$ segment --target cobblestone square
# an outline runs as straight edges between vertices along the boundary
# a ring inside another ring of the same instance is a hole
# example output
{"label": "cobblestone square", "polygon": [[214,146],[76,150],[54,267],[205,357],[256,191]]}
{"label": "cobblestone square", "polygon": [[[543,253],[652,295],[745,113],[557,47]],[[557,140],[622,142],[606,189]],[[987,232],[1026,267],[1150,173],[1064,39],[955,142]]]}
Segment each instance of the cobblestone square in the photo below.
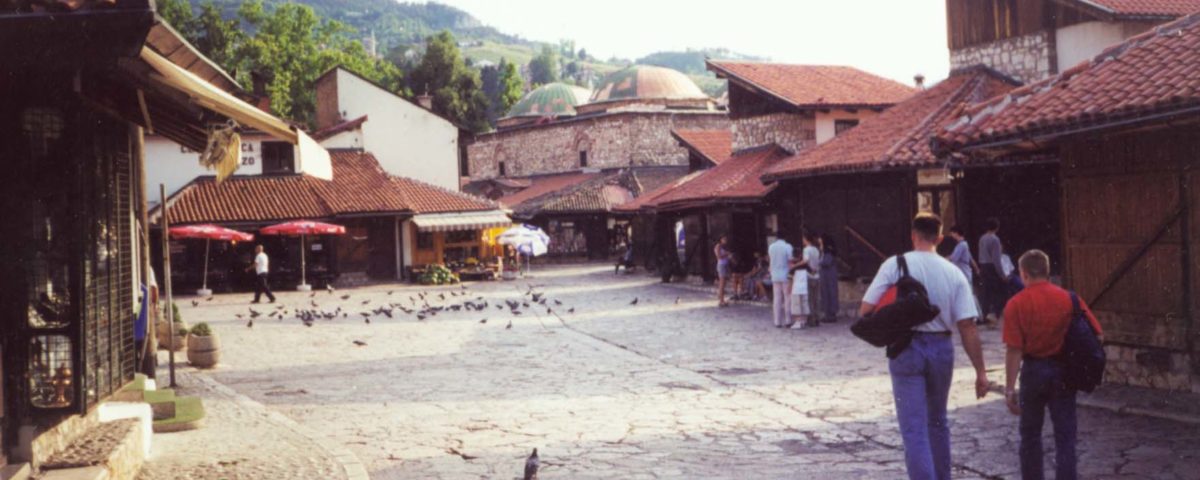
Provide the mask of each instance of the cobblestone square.
{"label": "cobblestone square", "polygon": [[[447,478],[519,479],[525,456],[536,446],[543,461],[542,478],[764,478],[896,479],[905,476],[884,354],[850,335],[846,321],[812,330],[784,331],[772,328],[769,309],[754,304],[717,309],[715,300],[699,292],[659,283],[657,278],[639,274],[614,276],[610,266],[537,267],[530,279],[447,287],[379,286],[333,292],[281,293],[278,305],[289,312],[280,319],[260,316],[247,328],[248,306],[266,315],[275,305],[248,305],[250,295],[221,295],[211,302],[178,300],[187,322],[209,322],[221,338],[224,351],[221,367],[198,373],[186,366],[183,380],[222,399],[233,395],[246,401],[208,401],[210,416],[250,425],[225,431],[226,448],[216,449],[202,461],[221,466],[219,478],[341,478],[354,469],[330,469],[331,462],[358,464],[374,479]],[[1195,478],[1200,468],[1200,430],[1186,424],[1080,408],[1081,478]],[[1017,478],[1017,424],[998,394],[975,400],[969,363],[959,349],[951,401],[955,478]],[[146,478],[169,478],[172,462],[200,461],[176,452],[202,431],[158,436]],[[359,314],[391,303],[409,308],[423,291],[432,306],[488,302],[484,311],[444,311],[421,320],[396,308],[393,317]],[[991,381],[1003,382],[999,331],[983,331]],[[292,315],[296,308],[314,308],[341,311],[347,316],[316,320],[310,328]],[[505,300],[527,301],[530,285],[549,300],[510,313]],[[281,413],[288,435],[278,436],[253,426]],[[261,454],[230,447],[239,444],[255,445]]]}

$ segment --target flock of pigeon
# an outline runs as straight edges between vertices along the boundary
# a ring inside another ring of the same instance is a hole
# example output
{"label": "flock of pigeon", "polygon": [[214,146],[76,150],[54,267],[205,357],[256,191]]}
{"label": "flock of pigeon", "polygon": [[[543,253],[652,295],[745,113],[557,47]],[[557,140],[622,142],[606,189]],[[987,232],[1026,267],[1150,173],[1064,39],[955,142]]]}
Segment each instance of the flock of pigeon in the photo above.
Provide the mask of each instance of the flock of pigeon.
{"label": "flock of pigeon", "polygon": [[[280,321],[290,317],[300,320],[306,327],[311,327],[319,320],[331,321],[339,319],[360,318],[369,325],[373,318],[385,317],[391,320],[402,314],[423,322],[432,317],[453,312],[475,312],[484,314],[493,308],[511,315],[504,328],[511,329],[513,325],[511,318],[530,312],[539,313],[544,308],[547,315],[557,315],[556,308],[563,306],[563,301],[551,299],[531,285],[516,299],[506,299],[503,304],[493,304],[482,296],[472,296],[465,284],[458,289],[435,291],[423,291],[398,300],[372,304],[372,299],[363,299],[356,308],[347,309],[340,305],[324,309],[319,302],[317,292],[309,293],[307,304],[302,307],[289,307],[285,305],[275,305],[273,309],[260,311],[251,306],[246,313],[234,314],[237,319],[246,321],[246,326],[252,329],[256,320],[273,319]],[[335,287],[327,286],[326,291],[329,296],[337,295]],[[344,302],[352,298],[349,293],[335,297]],[[388,300],[395,298],[396,291],[387,291]],[[478,323],[487,325],[489,318],[485,315]],[[565,309],[568,314],[575,314],[575,307]],[[355,340],[357,346],[366,346],[365,342]],[[193,306],[198,306],[200,302],[193,300]]]}

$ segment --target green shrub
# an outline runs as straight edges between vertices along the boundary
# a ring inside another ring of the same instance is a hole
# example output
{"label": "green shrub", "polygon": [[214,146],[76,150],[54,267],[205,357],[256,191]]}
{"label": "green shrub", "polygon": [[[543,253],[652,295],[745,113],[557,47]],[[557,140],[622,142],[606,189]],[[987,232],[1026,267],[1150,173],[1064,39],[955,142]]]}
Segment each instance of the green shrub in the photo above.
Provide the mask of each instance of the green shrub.
{"label": "green shrub", "polygon": [[201,337],[207,337],[212,335],[212,331],[210,326],[204,322],[200,322],[192,327],[190,334]]}
{"label": "green shrub", "polygon": [[183,322],[175,322],[174,325],[176,329],[176,337],[184,337],[189,334],[189,330],[185,327]]}
{"label": "green shrub", "polygon": [[173,314],[173,321],[177,323],[183,322],[178,305],[172,301],[171,305]]}

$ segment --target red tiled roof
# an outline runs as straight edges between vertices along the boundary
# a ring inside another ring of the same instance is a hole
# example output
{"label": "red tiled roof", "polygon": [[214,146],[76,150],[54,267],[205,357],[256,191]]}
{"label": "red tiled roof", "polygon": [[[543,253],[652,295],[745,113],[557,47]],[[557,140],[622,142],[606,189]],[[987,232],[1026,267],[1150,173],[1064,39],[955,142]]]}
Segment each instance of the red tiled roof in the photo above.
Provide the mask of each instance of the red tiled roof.
{"label": "red tiled roof", "polygon": [[168,199],[172,224],[256,222],[327,218],[347,214],[376,213],[437,213],[451,211],[470,211],[491,210],[497,207],[491,202],[405,178],[391,176],[384,172],[372,154],[355,151],[330,151],[334,180],[325,180],[307,175],[265,176],[235,176],[219,184],[211,177],[199,177]]}
{"label": "red tiled roof", "polygon": [[316,131],[310,136],[317,141],[326,139],[340,133],[356,129],[368,120],[368,116],[364,115],[355,119],[344,121]]}
{"label": "red tiled roof", "polygon": [[1065,3],[1073,4],[1081,8],[1095,10],[1121,18],[1172,18],[1190,14],[1200,10],[1200,0],[1059,0]]}
{"label": "red tiled roof", "polygon": [[673,130],[672,135],[687,148],[702,156],[713,164],[717,164],[729,157],[732,150],[732,131],[728,129],[720,130]]}
{"label": "red tiled roof", "polygon": [[709,60],[709,68],[719,76],[744,83],[797,107],[879,107],[892,105],[904,100],[916,92],[914,88],[852,67],[842,66],[826,66],[724,61]]}
{"label": "red tiled roof", "polygon": [[665,209],[684,208],[730,202],[753,201],[760,199],[774,189],[773,185],[764,185],[758,177],[790,154],[778,145],[773,144],[738,152],[720,164],[699,174],[646,202],[643,206],[648,208]]}
{"label": "red tiled roof", "polygon": [[1008,91],[1016,87],[1015,83],[986,68],[978,67],[953,73],[949,78],[876,116],[865,120],[858,126],[815,148],[803,151],[784,160],[765,174],[763,181],[772,181],[822,173],[884,169],[898,167],[916,167],[935,164],[939,161],[930,149],[930,137],[969,105]]}
{"label": "red tiled roof", "polygon": [[962,117],[937,136],[935,148],[941,151],[959,148],[1007,147],[1033,140],[1042,141],[1058,136],[1188,111],[1195,112],[1200,108],[1200,12],[1152,29],[1106,50],[1092,60],[1068,69],[1057,75],[1013,91],[1008,94],[971,107]]}
{"label": "red tiled roof", "polygon": [[683,176],[659,186],[642,194],[630,202],[615,207],[614,210],[620,212],[632,213],[645,209],[651,209],[657,205],[658,200],[675,189],[698,177],[707,170],[701,170]]}
{"label": "red tiled roof", "polygon": [[577,185],[600,176],[598,172],[574,172],[570,173],[557,174],[525,178],[531,184],[522,190],[498,199],[499,203],[511,209],[515,209],[522,203],[553,192]]}

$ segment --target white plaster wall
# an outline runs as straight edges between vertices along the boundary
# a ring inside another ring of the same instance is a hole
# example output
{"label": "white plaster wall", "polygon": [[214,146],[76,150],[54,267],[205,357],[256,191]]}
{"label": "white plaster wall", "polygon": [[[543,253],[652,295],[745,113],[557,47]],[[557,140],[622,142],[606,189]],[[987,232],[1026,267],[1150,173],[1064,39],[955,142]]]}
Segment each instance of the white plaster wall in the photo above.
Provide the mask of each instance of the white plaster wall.
{"label": "white plaster wall", "polygon": [[871,110],[858,110],[854,112],[843,110],[834,110],[829,112],[817,112],[816,117],[816,140],[819,145],[831,140],[835,137],[835,120],[859,120],[860,122],[878,114]]}
{"label": "white plaster wall", "polygon": [[363,143],[362,132],[360,129],[356,129],[339,133],[320,141],[321,146],[328,149],[364,149]]}
{"label": "white plaster wall", "polygon": [[458,128],[448,121],[404,99],[374,85],[344,70],[338,70],[337,75],[338,111],[344,119],[354,119],[366,114],[370,118],[362,125],[362,148],[374,154],[386,171],[394,175],[416,179],[455,191],[459,190],[458,141]]}
{"label": "white plaster wall", "polygon": [[[215,175],[215,171],[207,169],[199,165],[199,153],[192,151],[164,137],[147,135],[145,139],[147,189],[150,197],[147,202],[156,206],[159,196],[157,187],[160,183],[165,185],[168,197],[199,176]],[[242,136],[242,161],[234,175],[262,175],[261,142],[277,140],[264,134],[249,133]],[[294,153],[298,172],[308,172],[300,160],[298,153]],[[323,171],[329,169],[329,165],[314,163],[307,168]]]}
{"label": "white plaster wall", "polygon": [[1097,21],[1078,24],[1059,29],[1056,33],[1058,66],[1060,71],[1070,68],[1086,60],[1090,60],[1106,48],[1123,41],[1149,28],[1152,24],[1131,22],[1104,22]]}

